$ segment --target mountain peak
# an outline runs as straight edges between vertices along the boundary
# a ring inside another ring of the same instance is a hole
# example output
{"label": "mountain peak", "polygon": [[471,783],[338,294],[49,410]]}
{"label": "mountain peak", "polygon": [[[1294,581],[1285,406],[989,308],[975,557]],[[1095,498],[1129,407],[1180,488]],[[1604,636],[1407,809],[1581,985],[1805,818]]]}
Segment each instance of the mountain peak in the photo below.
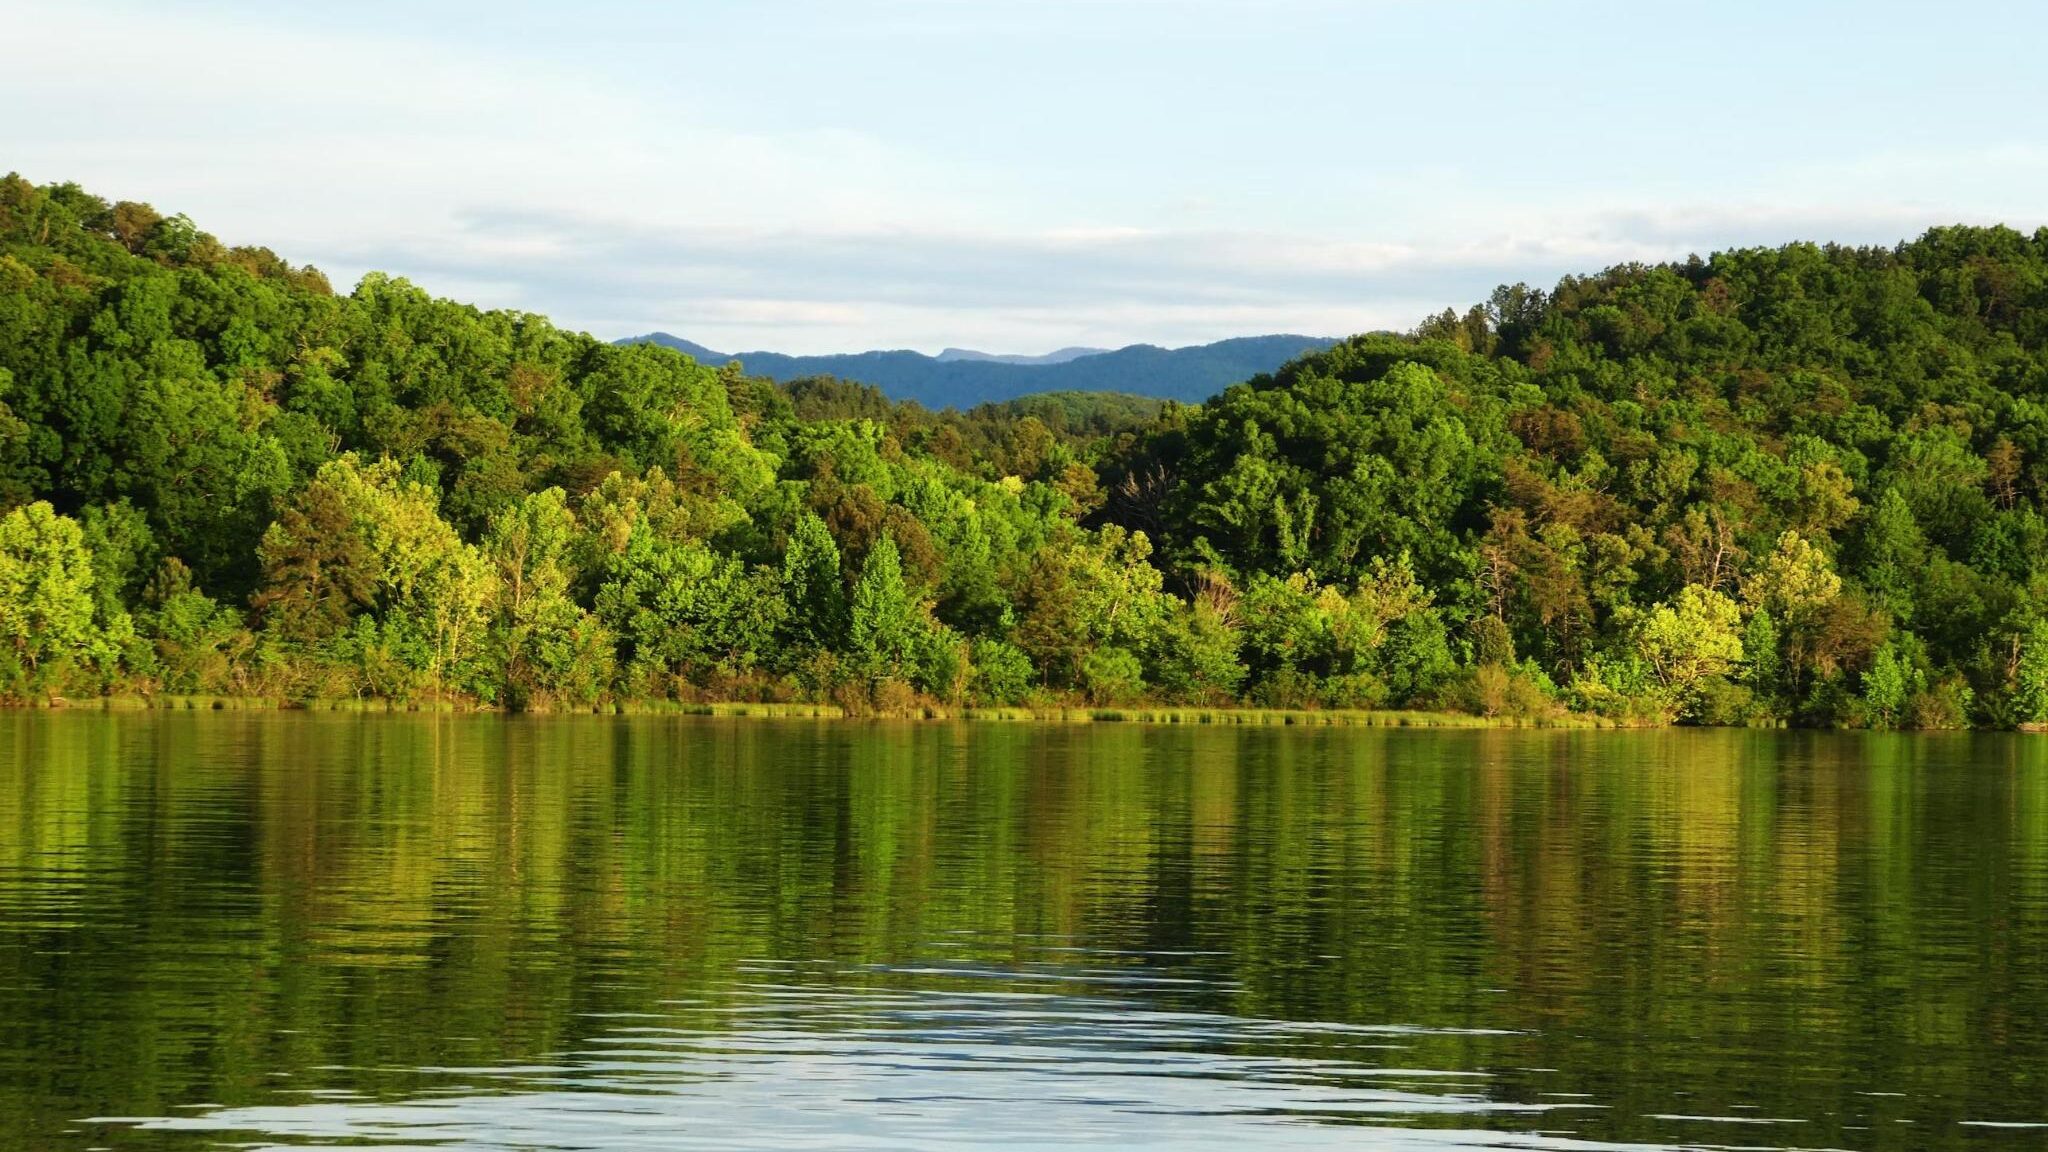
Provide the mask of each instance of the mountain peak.
{"label": "mountain peak", "polygon": [[941,363],[964,361],[988,362],[1018,365],[1034,365],[1039,366],[1061,364],[1085,357],[1104,354],[1112,350],[1103,348],[1080,346],[1069,346],[1041,355],[1009,354],[995,354],[969,349],[948,347],[934,358]]}
{"label": "mountain peak", "polygon": [[701,364],[722,365],[734,358],[714,351],[694,342],[663,331],[657,331],[643,336],[615,342],[620,343],[650,343],[676,350],[690,356]]}

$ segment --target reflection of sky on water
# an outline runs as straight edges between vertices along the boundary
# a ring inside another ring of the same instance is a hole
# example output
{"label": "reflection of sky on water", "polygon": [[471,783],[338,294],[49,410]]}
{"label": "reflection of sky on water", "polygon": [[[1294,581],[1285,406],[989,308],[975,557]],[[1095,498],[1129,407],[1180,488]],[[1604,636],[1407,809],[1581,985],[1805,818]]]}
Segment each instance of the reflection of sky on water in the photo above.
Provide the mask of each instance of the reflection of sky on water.
{"label": "reflection of sky on water", "polygon": [[[397,1102],[377,1102],[329,1091],[308,1092],[306,1103],[230,1109],[135,1122],[144,1130],[210,1132],[290,1146],[335,1142],[470,1148],[894,1149],[1128,1147],[1625,1148],[1535,1132],[1487,1131],[1489,1118],[1559,1116],[1594,1105],[1584,1099],[1514,1104],[1488,1098],[1488,1074],[1406,1066],[1417,1038],[1483,1032],[1250,1020],[1202,1012],[1162,1010],[1136,1000],[1014,990],[1055,976],[943,965],[846,974],[902,981],[1001,981],[1004,991],[916,988],[856,989],[767,982],[739,985],[729,1001],[666,1004],[662,1013],[605,1015],[590,1040],[550,1064],[431,1070],[446,1086]],[[1100,972],[1094,979],[1128,983],[1130,973]]]}

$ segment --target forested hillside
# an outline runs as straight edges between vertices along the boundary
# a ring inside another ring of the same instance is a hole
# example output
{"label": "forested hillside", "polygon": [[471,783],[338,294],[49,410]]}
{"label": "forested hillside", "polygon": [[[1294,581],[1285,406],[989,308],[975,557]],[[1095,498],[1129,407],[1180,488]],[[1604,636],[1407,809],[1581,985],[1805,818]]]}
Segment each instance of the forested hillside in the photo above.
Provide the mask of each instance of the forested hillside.
{"label": "forested hillside", "polygon": [[[1715,721],[1939,726],[2040,723],[2048,697],[2048,232],[1943,227],[1894,250],[1793,245],[1563,280],[1552,293],[1504,287],[1485,305],[1428,319],[1411,338],[1359,338],[1176,415],[1106,464],[1110,519],[1147,530],[1176,578],[1208,581],[1242,627],[1249,682],[1269,699],[1328,700],[1359,674],[1377,691],[1430,693],[1468,668],[1471,706],[1521,708],[1557,699],[1583,711]],[[1341,615],[1320,610],[1375,584],[1389,557],[1409,562],[1451,635],[1423,681],[1341,644]]]}
{"label": "forested hillside", "polygon": [[1191,408],[1068,395],[937,414],[831,379],[781,384],[703,366],[667,348],[610,345],[523,314],[479,311],[373,275],[346,295],[265,249],[227,247],[182,218],[10,176],[0,190],[0,693],[17,700],[120,692],[444,699],[518,707],[586,707],[639,699],[834,700],[856,711],[1072,701],[1453,708],[1488,714],[1598,713],[1622,719],[1914,726],[2015,725],[2048,721],[2048,233],[1946,228],[1894,250],[1792,246],[1568,280],[1548,294],[1517,286],[1401,337],[1359,337]]}

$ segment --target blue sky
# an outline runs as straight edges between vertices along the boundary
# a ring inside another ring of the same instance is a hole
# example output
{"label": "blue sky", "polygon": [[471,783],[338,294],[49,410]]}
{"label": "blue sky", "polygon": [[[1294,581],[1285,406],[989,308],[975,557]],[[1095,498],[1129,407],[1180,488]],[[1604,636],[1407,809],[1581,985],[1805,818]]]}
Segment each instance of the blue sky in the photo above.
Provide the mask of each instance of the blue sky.
{"label": "blue sky", "polygon": [[1031,353],[1070,344],[1189,343],[1272,330],[1326,334],[1411,325],[1425,313],[1482,299],[1494,284],[1792,238],[1891,244],[1941,222],[2048,223],[2048,3],[1460,2],[1456,0],[904,0],[519,3],[0,2],[11,47],[0,94],[16,112],[0,142],[0,168],[188,212],[211,232],[321,265],[343,286],[375,267],[467,301],[542,312],[607,337],[663,328],[726,351],[966,346]]}

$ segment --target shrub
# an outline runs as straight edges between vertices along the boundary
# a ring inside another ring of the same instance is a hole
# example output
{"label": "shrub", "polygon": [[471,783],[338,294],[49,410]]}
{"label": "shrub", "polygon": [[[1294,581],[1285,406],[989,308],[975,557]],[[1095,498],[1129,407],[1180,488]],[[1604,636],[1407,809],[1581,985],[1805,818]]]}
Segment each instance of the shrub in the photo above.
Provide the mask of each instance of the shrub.
{"label": "shrub", "polygon": [[1082,673],[1084,686],[1091,703],[1104,706],[1130,703],[1142,697],[1144,686],[1141,663],[1134,654],[1119,648],[1104,646],[1091,651],[1083,660]]}
{"label": "shrub", "polygon": [[971,696],[975,703],[985,706],[1010,706],[1022,703],[1033,686],[1034,672],[1030,659],[1019,649],[1005,641],[989,638],[979,638],[972,643],[970,654],[972,667],[969,684]]}

